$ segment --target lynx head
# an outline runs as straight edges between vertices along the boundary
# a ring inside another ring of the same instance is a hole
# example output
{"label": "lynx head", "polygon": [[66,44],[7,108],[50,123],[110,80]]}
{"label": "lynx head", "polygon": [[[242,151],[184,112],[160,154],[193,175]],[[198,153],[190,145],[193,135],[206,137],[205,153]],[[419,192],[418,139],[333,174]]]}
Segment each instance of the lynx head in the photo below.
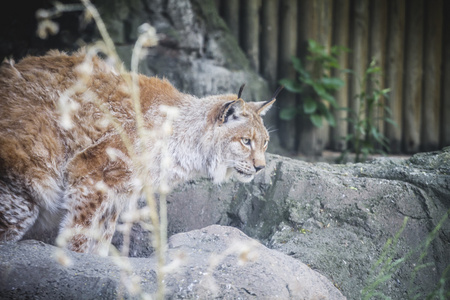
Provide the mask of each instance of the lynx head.
{"label": "lynx head", "polygon": [[262,170],[266,165],[265,158],[265,152],[267,148],[269,140],[269,134],[263,123],[262,118],[271,107],[282,87],[277,90],[269,101],[259,102],[244,102],[241,97],[244,84],[240,89],[236,99],[227,101],[219,105],[214,114],[214,134],[219,140],[219,145],[220,152],[218,160],[212,169],[209,170],[210,175],[216,183],[233,176],[242,182],[250,182],[258,172]]}

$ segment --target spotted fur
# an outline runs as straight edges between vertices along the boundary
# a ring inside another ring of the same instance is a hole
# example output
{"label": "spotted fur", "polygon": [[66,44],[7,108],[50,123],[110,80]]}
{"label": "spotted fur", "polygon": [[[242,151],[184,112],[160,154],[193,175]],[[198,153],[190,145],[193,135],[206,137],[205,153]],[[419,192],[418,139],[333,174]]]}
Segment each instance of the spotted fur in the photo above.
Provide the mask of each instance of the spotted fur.
{"label": "spotted fur", "polygon": [[[150,184],[159,185],[163,171],[169,183],[179,183],[199,175],[208,176],[217,184],[232,176],[244,182],[252,180],[257,172],[265,166],[264,154],[269,137],[261,118],[274,102],[245,102],[234,94],[213,96],[201,98],[179,92],[167,80],[139,75],[140,99],[146,130],[159,130],[167,117],[160,105],[176,107],[180,115],[173,121],[173,127],[164,154],[155,139],[141,139],[137,133],[134,108],[128,87],[123,77],[101,59],[93,58],[90,64],[91,74],[87,77],[80,70],[87,57],[82,51],[71,56],[58,52],[52,52],[42,57],[28,57],[16,64],[12,61],[3,63],[0,69],[0,240],[13,241],[20,240],[26,232],[38,224],[59,225],[62,232],[69,228],[73,232],[69,238],[68,248],[78,252],[106,254],[118,217],[124,206],[140,197],[142,187],[139,179],[145,178]],[[114,123],[106,123],[104,111],[98,105],[109,111],[136,149],[144,143],[148,158],[148,166],[142,167],[131,164],[128,151]],[[62,126],[61,96],[81,80],[85,82],[68,99],[66,105],[74,107],[71,117],[72,127]],[[161,159],[167,154],[173,163],[171,168],[161,169]],[[86,233],[95,228],[99,234],[95,238]],[[111,151],[121,155],[111,155]]]}

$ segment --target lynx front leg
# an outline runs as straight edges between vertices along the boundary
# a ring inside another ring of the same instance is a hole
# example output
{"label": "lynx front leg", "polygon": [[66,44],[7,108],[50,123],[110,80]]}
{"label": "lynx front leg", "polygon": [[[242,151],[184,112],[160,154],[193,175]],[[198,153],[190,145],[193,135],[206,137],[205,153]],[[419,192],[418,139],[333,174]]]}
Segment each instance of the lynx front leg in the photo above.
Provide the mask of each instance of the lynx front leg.
{"label": "lynx front leg", "polygon": [[0,179],[0,241],[19,241],[23,236],[32,226],[35,222],[39,214],[39,207],[32,201],[30,196],[24,191],[17,191],[13,189]]}
{"label": "lynx front leg", "polygon": [[68,187],[66,196],[66,204],[68,212],[63,222],[60,233],[68,238],[68,248],[76,252],[93,253],[107,255],[109,246],[113,235],[118,217],[130,191],[128,184],[130,173],[123,161],[111,161],[104,150],[106,146],[96,145],[78,154],[70,164],[68,170]]}

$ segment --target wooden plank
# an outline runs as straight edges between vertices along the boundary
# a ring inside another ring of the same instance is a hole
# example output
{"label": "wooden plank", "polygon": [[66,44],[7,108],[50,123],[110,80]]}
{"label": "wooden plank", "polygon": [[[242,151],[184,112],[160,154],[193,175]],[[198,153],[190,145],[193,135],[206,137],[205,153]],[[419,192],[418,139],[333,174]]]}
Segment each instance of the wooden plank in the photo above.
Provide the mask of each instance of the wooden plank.
{"label": "wooden plank", "polygon": [[230,30],[230,31],[237,41],[239,41],[239,19],[240,21],[239,14],[239,0],[222,0],[220,6],[221,14],[223,17]]}
{"label": "wooden plank", "polygon": [[[351,59],[350,61],[353,72],[350,82],[350,108],[354,114],[359,115],[360,111],[360,102],[356,97],[356,95],[360,94],[362,90],[361,85],[361,80],[363,79],[365,71],[368,66],[368,36],[369,14],[369,1],[353,1],[351,9],[351,39],[350,43],[351,47]],[[349,133],[355,134],[353,126],[349,123]],[[364,111],[362,115],[365,115]]]}
{"label": "wooden plank", "polygon": [[[441,129],[440,146],[443,147],[450,146],[450,34],[447,32],[445,32],[443,40],[443,73],[441,107]],[[450,1],[444,1],[444,11],[446,12],[450,11]],[[444,18],[444,28],[450,28],[450,18],[446,17],[448,18]]]}
{"label": "wooden plank", "polygon": [[277,83],[277,73],[278,51],[278,22],[279,0],[262,0],[261,27],[261,48],[260,50],[261,54],[260,67],[262,76],[267,80],[271,89],[275,90]]}
{"label": "wooden plank", "polygon": [[390,145],[391,153],[401,153],[402,125],[402,109],[403,87],[404,50],[405,24],[405,0],[389,0],[388,27],[387,58],[385,67],[386,71],[386,87],[390,88],[389,98],[387,104],[392,113],[391,118],[396,122],[397,126],[387,123],[385,127],[385,136],[390,140]]}
{"label": "wooden plank", "polygon": [[[331,45],[332,25],[332,0],[323,0],[321,1],[307,0],[300,1],[299,19],[301,23],[299,26],[299,55],[305,67],[311,73],[323,72],[319,70],[312,63],[305,59],[307,55],[307,43],[310,38],[329,49]],[[302,118],[297,125],[297,147],[298,151],[307,156],[320,156],[324,148],[329,141],[329,126],[324,120],[322,128],[315,128],[308,118]]]}
{"label": "wooden plank", "polygon": [[[311,66],[305,59],[307,55],[308,39],[317,39],[318,31],[317,21],[318,17],[318,11],[315,7],[315,0],[301,0],[299,3],[299,13],[298,20],[299,18],[298,31],[298,57],[302,60],[304,67],[311,70]],[[302,116],[297,122],[296,138],[295,145],[296,146],[295,150],[307,156],[315,156],[321,153],[318,148],[317,150],[318,130],[307,117]],[[301,94],[298,98],[300,102],[303,101]]]}
{"label": "wooden plank", "polygon": [[423,67],[423,38],[424,12],[424,4],[423,0],[408,0],[407,5],[406,34],[405,48],[406,50],[405,64],[404,91],[403,115],[404,113],[403,126],[403,135],[404,151],[407,153],[415,153],[419,151],[420,141],[421,111]]}
{"label": "wooden plank", "polygon": [[[387,26],[387,0],[371,0],[370,5],[369,48],[369,61],[375,60],[377,64],[382,70],[379,74],[371,74],[367,89],[369,94],[372,94],[374,90],[384,89],[384,80],[383,80],[386,57]],[[382,107],[378,107],[367,113],[374,120],[374,124],[382,134],[384,132],[384,124],[383,120],[385,113]],[[384,106],[386,99],[380,99],[380,100]],[[381,145],[376,145],[377,148],[381,148]]]}
{"label": "wooden plank", "polygon": [[[334,0],[333,25],[333,39],[332,44],[349,48],[350,0]],[[348,123],[345,119],[347,116],[347,111],[343,110],[334,110],[333,113],[336,120],[336,127],[331,128],[330,137],[330,146],[332,150],[339,151],[343,151],[347,149],[347,144],[343,138],[347,135]],[[349,95],[348,91],[349,79],[348,73],[342,73],[334,72],[334,76],[338,76],[343,80],[345,85],[335,95],[337,103],[339,107],[348,107],[349,103]],[[346,53],[339,56],[338,60],[340,67],[345,69],[349,67],[348,54]]]}
{"label": "wooden plank", "polygon": [[424,66],[424,81],[422,105],[421,147],[421,151],[430,151],[439,149],[440,114],[441,72],[442,48],[443,3],[442,0],[434,0],[432,1],[427,1],[425,8],[426,13],[424,39]]}
{"label": "wooden plank", "polygon": [[[297,55],[297,0],[280,0],[279,16],[280,20],[279,41],[279,48],[278,52],[279,56],[278,65],[278,79],[287,78],[294,79],[296,76],[295,71],[292,65],[291,57]],[[282,147],[289,151],[294,151],[295,133],[295,125],[294,121],[289,121],[279,120],[278,131],[280,139],[280,143]],[[294,93],[282,92],[278,98],[277,102],[280,109],[289,108],[293,108],[297,107],[296,96]]]}
{"label": "wooden plank", "polygon": [[[316,39],[319,43],[327,48],[328,53],[330,53],[331,44],[332,38],[333,4],[333,0],[322,0],[320,1],[315,1],[315,8],[318,12],[318,24],[317,22],[318,30],[317,29],[318,34]],[[322,127],[318,131],[317,150],[321,155],[322,150],[330,146],[330,125],[325,120]],[[329,108],[331,106],[327,103],[326,103]]]}
{"label": "wooden plank", "polygon": [[242,15],[241,24],[242,30],[240,33],[240,43],[243,50],[249,60],[251,66],[257,73],[259,70],[259,16],[260,0],[242,0],[241,3]]}

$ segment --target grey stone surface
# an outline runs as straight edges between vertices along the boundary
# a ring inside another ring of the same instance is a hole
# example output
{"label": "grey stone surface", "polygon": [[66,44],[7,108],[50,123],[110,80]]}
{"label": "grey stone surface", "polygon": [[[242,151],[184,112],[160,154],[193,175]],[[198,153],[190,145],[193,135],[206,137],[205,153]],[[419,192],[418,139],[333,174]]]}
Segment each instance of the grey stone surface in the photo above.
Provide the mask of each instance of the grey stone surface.
{"label": "grey stone surface", "polygon": [[[323,276],[299,261],[275,250],[271,250],[232,227],[214,225],[202,229],[174,235],[170,238],[167,259],[170,266],[177,266],[168,271],[165,280],[167,299],[344,299],[346,298]],[[0,244],[0,299],[114,299],[118,298],[133,299],[141,298],[143,294],[152,295],[156,290],[156,258],[128,258],[126,265],[131,267],[127,273],[119,265],[116,258],[65,252],[72,264],[63,267],[58,261],[55,247],[39,242],[29,240],[13,244]],[[133,280],[139,284],[136,295],[126,288],[127,283]]]}
{"label": "grey stone surface", "polygon": [[[418,154],[407,160],[382,158],[366,164],[328,165],[323,163],[313,164],[268,154],[268,165],[262,174],[249,184],[233,182],[217,186],[203,180],[186,184],[172,193],[169,198],[169,229],[171,233],[200,228],[212,224],[233,225],[268,246],[296,258],[322,273],[335,283],[349,299],[360,299],[362,290],[384,275],[392,275],[374,289],[393,299],[402,299],[415,296],[424,297],[438,287],[442,275],[450,264],[450,221],[446,218],[450,203],[450,148],[439,152]],[[374,267],[379,258],[384,258],[383,263]],[[401,230],[406,217],[406,227]],[[450,290],[447,280],[446,291]]]}

